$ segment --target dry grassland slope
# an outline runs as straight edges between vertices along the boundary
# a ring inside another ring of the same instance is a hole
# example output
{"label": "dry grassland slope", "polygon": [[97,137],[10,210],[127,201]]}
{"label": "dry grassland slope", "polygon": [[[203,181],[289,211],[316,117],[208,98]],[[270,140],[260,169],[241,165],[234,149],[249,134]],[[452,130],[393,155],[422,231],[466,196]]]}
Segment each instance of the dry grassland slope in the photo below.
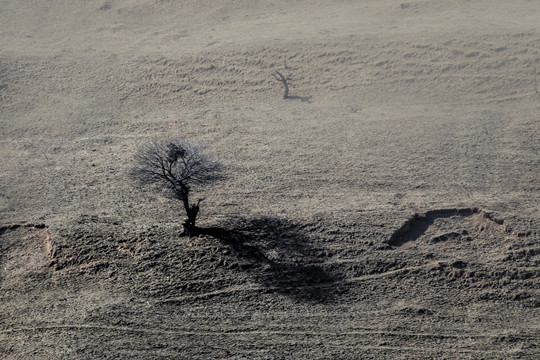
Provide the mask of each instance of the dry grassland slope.
{"label": "dry grassland slope", "polygon": [[[169,0],[15,1],[0,1],[0,312],[0,357],[5,359],[92,358],[364,359],[536,359],[540,357],[540,121],[540,78],[540,4],[529,0],[375,1],[239,0],[177,1]],[[127,176],[136,148],[151,138],[185,137],[203,142],[227,164],[227,180],[206,191],[200,218],[202,234],[194,239],[181,238],[181,207],[150,191],[136,189]],[[271,76],[275,69],[290,76],[290,98],[283,102],[281,85]]]}

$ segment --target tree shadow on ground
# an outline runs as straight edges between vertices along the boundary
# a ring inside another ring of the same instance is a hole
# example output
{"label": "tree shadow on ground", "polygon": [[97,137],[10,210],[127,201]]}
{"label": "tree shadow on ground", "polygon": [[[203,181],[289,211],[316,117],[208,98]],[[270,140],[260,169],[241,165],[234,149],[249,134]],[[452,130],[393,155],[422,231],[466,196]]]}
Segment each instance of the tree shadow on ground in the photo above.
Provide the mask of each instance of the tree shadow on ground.
{"label": "tree shadow on ground", "polygon": [[201,229],[201,234],[217,238],[231,250],[231,254],[239,261],[243,261],[254,266],[246,266],[258,282],[270,291],[274,291],[302,302],[328,303],[333,301],[338,290],[335,285],[339,277],[334,274],[322,265],[327,256],[324,249],[314,247],[314,236],[304,230],[305,226],[299,225],[283,219],[270,217],[249,219],[242,219],[231,221],[221,227],[215,227]]}
{"label": "tree shadow on ground", "polygon": [[293,95],[289,95],[287,98],[287,100],[300,100],[302,102],[311,103],[311,96],[304,97],[300,96]]}

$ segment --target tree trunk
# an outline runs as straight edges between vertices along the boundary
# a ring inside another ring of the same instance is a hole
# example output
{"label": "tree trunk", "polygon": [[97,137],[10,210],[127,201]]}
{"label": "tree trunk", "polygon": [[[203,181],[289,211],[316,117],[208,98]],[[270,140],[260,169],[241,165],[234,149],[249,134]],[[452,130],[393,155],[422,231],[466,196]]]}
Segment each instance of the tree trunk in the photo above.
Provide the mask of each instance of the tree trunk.
{"label": "tree trunk", "polygon": [[192,237],[196,235],[196,228],[193,224],[192,225],[188,219],[186,219],[183,224],[183,234],[182,232],[181,236],[187,236],[191,238]]}
{"label": "tree trunk", "polygon": [[283,96],[283,100],[286,100],[288,98],[289,88],[286,82],[283,82],[284,91]]}
{"label": "tree trunk", "polygon": [[185,191],[181,199],[182,200],[187,217],[183,224],[184,230],[184,235],[191,237],[196,235],[197,231],[196,224],[197,217],[199,212],[201,199],[200,198],[196,204],[189,205],[189,191]]}
{"label": "tree trunk", "polygon": [[274,78],[278,81],[282,83],[284,89],[283,98],[285,101],[288,97],[289,89],[287,81],[290,79],[286,77],[279,72],[276,69],[274,74],[272,74]]}
{"label": "tree trunk", "polygon": [[196,223],[196,218],[198,213],[198,209],[193,208],[196,206],[190,206],[188,197],[187,195],[182,198],[184,207],[187,217],[184,222],[183,224],[184,230],[184,235],[191,237],[195,235]]}

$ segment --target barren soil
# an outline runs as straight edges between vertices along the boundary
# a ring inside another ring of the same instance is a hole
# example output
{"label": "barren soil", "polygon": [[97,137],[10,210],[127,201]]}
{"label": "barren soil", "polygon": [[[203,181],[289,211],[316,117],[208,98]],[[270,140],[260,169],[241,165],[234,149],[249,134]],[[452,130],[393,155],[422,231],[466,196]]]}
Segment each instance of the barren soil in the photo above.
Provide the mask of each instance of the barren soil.
{"label": "barren soil", "polygon": [[[193,0],[0,1],[0,359],[539,359],[540,347],[540,3],[528,0],[453,0],[447,1],[331,0]],[[128,176],[137,147],[151,140],[183,137],[203,143],[226,164],[226,179],[212,187],[195,190],[194,197],[205,196],[200,215],[201,235],[192,239],[181,237],[182,206],[149,189],[138,189]],[[283,101],[281,84],[271,76],[275,69],[290,77],[290,98]]]}

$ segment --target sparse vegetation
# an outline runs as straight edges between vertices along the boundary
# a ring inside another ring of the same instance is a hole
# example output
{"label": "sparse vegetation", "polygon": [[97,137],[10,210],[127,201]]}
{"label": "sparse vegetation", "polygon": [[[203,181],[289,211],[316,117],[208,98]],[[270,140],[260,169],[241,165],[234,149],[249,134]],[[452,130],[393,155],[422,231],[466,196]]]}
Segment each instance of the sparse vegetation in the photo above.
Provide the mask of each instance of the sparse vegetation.
{"label": "sparse vegetation", "polygon": [[155,141],[140,148],[136,155],[136,163],[130,174],[133,179],[143,185],[152,185],[159,191],[165,190],[167,195],[182,202],[187,218],[184,222],[184,235],[192,237],[196,232],[196,224],[200,203],[205,198],[200,198],[194,203],[190,202],[191,187],[207,185],[222,178],[223,165],[212,155],[206,152],[203,146],[184,139],[176,139],[168,141]]}
{"label": "sparse vegetation", "polygon": [[289,89],[288,84],[288,80],[289,82],[291,80],[290,76],[285,76],[282,74],[277,70],[274,70],[276,71],[272,74],[274,78],[278,81],[282,83],[284,89],[283,98],[285,101],[288,97]]}
{"label": "sparse vegetation", "polygon": [[43,359],[309,359],[418,359],[540,359],[540,130],[538,116],[540,100],[540,1],[520,0],[464,1],[318,1],[310,0],[242,1],[151,0],[41,1],[1,0],[0,5],[0,157],[0,360]]}

